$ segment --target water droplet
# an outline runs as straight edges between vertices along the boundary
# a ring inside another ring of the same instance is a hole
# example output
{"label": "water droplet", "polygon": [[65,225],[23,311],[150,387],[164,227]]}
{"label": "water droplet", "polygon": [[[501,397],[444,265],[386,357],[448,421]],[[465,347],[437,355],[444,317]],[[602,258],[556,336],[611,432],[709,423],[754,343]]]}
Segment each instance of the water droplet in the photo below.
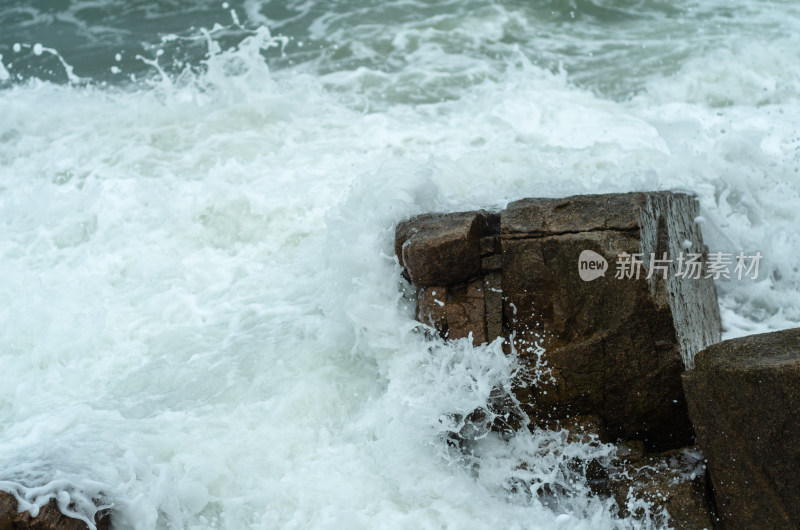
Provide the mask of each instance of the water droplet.
{"label": "water droplet", "polygon": [[42,54],[43,52],[43,48],[42,44],[38,43],[35,43],[33,47],[33,53],[38,56]]}

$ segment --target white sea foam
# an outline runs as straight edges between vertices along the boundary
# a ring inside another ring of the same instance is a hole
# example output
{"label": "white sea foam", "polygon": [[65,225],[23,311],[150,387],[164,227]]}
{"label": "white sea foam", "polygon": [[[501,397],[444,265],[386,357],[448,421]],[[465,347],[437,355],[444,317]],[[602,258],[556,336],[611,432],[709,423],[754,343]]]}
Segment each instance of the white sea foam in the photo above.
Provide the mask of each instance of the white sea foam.
{"label": "white sea foam", "polygon": [[[419,59],[393,71],[366,65],[317,75],[307,64],[271,72],[266,63],[286,46],[263,27],[229,50],[206,31],[192,37],[208,40],[209,58],[177,74],[164,70],[148,82],[124,88],[29,81],[0,90],[0,365],[0,484],[34,509],[56,494],[65,507],[91,520],[93,502],[112,505],[121,528],[487,528],[607,528],[641,526],[612,518],[609,502],[593,497],[567,464],[574,458],[610,458],[608,446],[566,443],[562,433],[521,434],[507,442],[484,432],[465,455],[445,443],[460,417],[486,402],[492,388],[507,386],[516,364],[495,345],[473,348],[462,341],[444,345],[421,334],[392,252],[396,222],[420,212],[502,207],[518,197],[652,189],[685,189],[699,195],[707,244],[714,250],[760,250],[765,257],[759,282],[719,282],[726,337],[798,325],[800,321],[797,208],[800,204],[798,86],[780,71],[797,71],[797,54],[781,55],[770,75],[784,83],[765,100],[753,98],[751,75],[712,75],[704,65],[713,59],[736,63],[723,52],[687,63],[682,74],[652,78],[652,85],[632,99],[613,100],[574,84],[568,72],[534,66],[524,50],[511,50],[492,67],[448,46],[443,28],[455,24],[457,40],[500,41],[511,18],[494,8],[483,19],[444,17],[428,28],[410,23],[386,38]],[[562,487],[564,493],[548,499],[527,492],[541,483]],[[444,68],[460,70],[453,85],[440,87]],[[770,51],[753,44],[754,57]]]}

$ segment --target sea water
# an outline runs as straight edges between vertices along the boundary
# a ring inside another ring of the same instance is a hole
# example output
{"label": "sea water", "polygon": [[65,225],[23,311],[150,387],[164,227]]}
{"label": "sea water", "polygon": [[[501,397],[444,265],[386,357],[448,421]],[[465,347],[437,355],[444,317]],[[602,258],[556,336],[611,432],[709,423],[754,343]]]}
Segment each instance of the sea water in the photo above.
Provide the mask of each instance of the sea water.
{"label": "sea water", "polygon": [[111,507],[116,528],[633,528],[664,525],[655,511],[643,520],[617,519],[612,501],[594,497],[571,462],[613,458],[612,446],[567,442],[564,433],[520,434],[508,440],[480,431],[465,452],[446,442],[462,416],[486,402],[492,388],[507,388],[519,367],[496,343],[479,347],[433,340],[413,321],[413,300],[393,253],[395,223],[421,212],[497,209],[520,197],[667,189],[694,192],[700,200],[702,230],[711,251],[762,253],[758,279],[717,281],[725,338],[799,325],[800,313],[800,4],[790,1],[676,0],[240,1],[6,0],[0,2],[0,489],[13,492],[32,513],[53,497],[64,512],[91,521],[96,510]]}

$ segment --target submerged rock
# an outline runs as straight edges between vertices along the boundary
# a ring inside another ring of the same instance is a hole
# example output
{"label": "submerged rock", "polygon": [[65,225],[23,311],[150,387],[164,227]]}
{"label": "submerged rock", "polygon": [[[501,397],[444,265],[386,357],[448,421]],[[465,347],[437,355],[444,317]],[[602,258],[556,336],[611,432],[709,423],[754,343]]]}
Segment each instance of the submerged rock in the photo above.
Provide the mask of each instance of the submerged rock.
{"label": "submerged rock", "polygon": [[800,392],[800,328],[733,339],[711,346],[697,355],[694,368],[683,375],[683,381],[691,416],[697,435],[697,444],[707,456],[718,514],[723,528],[800,528]]}
{"label": "submerged rock", "polygon": [[[36,517],[32,517],[29,511],[18,512],[18,500],[11,494],[0,490],[0,530],[86,530],[90,527],[83,521],[66,516],[59,510],[56,500],[52,499],[40,509]],[[110,515],[106,512],[99,514],[96,518],[95,523],[98,530],[108,530],[110,526]]]}
{"label": "submerged rock", "polygon": [[[595,414],[601,417],[612,440],[640,439],[652,449],[681,447],[694,441],[679,375],[692,364],[695,352],[720,339],[719,313],[713,282],[703,276],[704,248],[700,231],[694,220],[699,212],[694,198],[683,193],[659,192],[576,196],[563,199],[527,199],[512,203],[499,216],[482,212],[422,215],[397,226],[395,248],[399,259],[412,283],[419,288],[417,318],[449,339],[471,336],[475,345],[503,337],[532,371],[546,363],[547,375],[536,385],[517,384],[516,395],[527,415],[553,421],[577,414]],[[682,253],[692,251],[696,257],[699,278],[679,278]],[[616,267],[621,256],[639,256],[640,263],[618,278]],[[591,255],[587,271],[580,270],[579,257]]]}

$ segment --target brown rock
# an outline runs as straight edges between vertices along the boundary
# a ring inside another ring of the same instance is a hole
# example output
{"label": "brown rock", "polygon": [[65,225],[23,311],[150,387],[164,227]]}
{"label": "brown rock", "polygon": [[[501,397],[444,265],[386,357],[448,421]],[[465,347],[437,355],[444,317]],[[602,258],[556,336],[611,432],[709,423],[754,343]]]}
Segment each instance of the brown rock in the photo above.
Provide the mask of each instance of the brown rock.
{"label": "brown rock", "polygon": [[572,443],[608,443],[608,438],[603,421],[598,415],[590,414],[584,415],[576,415],[556,420],[541,422],[540,427],[549,430],[559,430],[563,429],[568,431],[567,442]]}
{"label": "brown rock", "polygon": [[478,345],[486,342],[486,327],[475,323],[483,324],[485,320],[484,282],[480,277],[466,284],[455,285],[448,288],[442,287],[426,287],[419,290],[417,296],[417,320],[429,325],[438,330],[442,337],[453,339],[466,338],[472,333],[473,339],[473,344]]}
{"label": "brown rock", "polygon": [[525,199],[511,203],[503,213],[501,233],[504,238],[527,238],[569,233],[575,233],[602,230],[611,230],[618,231],[635,230],[639,228],[639,210],[646,204],[649,193],[630,193],[628,194],[582,195],[559,199]]}
{"label": "brown rock", "polygon": [[14,496],[9,493],[0,491],[0,530],[14,530],[13,522],[17,515],[17,508],[18,504]]}
{"label": "brown rock", "polygon": [[471,332],[475,346],[486,342],[484,288],[483,281],[480,277],[464,285],[459,285],[450,288],[450,297],[445,307],[447,318],[447,338],[456,339],[468,337]]}
{"label": "brown rock", "polygon": [[[546,430],[557,431],[566,431],[565,442],[570,443],[576,443],[587,444],[595,447],[608,442],[607,436],[603,422],[599,416],[590,414],[586,415],[576,415],[552,421],[543,421],[539,418],[536,427]],[[608,481],[608,468],[595,458],[589,459],[574,457],[567,462],[568,469],[583,476],[593,494],[600,495],[607,495]]]}
{"label": "brown rock", "polygon": [[[578,414],[599,414],[612,440],[642,439],[650,450],[681,447],[694,441],[679,374],[692,365],[695,352],[720,339],[719,312],[712,280],[678,278],[678,257],[688,242],[689,250],[702,255],[702,238],[694,219],[698,213],[696,201],[687,194],[661,192],[578,196],[561,199],[527,199],[512,203],[499,216],[480,212],[421,216],[397,226],[396,252],[415,286],[448,289],[443,312],[428,297],[432,289],[423,289],[418,298],[418,319],[435,327],[443,337],[462,338],[472,332],[475,344],[514,336],[514,346],[531,374],[540,368],[542,346],[547,370],[537,383],[515,382],[515,394],[527,415],[548,421]],[[579,276],[578,259],[584,250],[591,250],[609,263],[605,275],[586,282]],[[638,278],[615,278],[618,255],[641,255]],[[666,271],[647,278],[652,254],[671,260]]]}
{"label": "brown rock", "polygon": [[500,270],[502,266],[502,256],[497,254],[491,255],[482,258],[482,263],[481,268],[484,273],[496,271]]}
{"label": "brown rock", "polygon": [[396,230],[395,251],[402,265],[408,273],[413,284],[420,288],[435,285],[450,285],[462,283],[479,275],[481,271],[481,238],[496,230],[497,216],[486,212],[465,212],[449,214],[428,214],[419,216],[399,224]]}
{"label": "brown rock", "polygon": [[629,440],[616,443],[617,453],[615,463],[619,465],[639,461],[645,457],[645,450],[643,442],[640,440]]}
{"label": "brown rock", "polygon": [[[484,256],[491,255],[499,252],[499,236],[487,236],[481,238],[480,243],[480,247],[481,255]],[[499,219],[495,216],[492,222],[496,225],[499,223]],[[495,230],[500,226],[495,226],[493,230]]]}
{"label": "brown rock", "polygon": [[[12,494],[0,491],[0,530],[85,530],[89,528],[85,522],[78,519],[71,518],[61,513],[55,499],[51,499],[47,504],[42,507],[36,517],[32,517],[28,511],[18,512],[18,502]],[[110,518],[107,512],[98,514],[95,521],[98,530],[108,530],[110,526]]]}
{"label": "brown rock", "polygon": [[[675,279],[677,264],[673,261],[666,280],[659,274],[647,279],[650,252],[676,259],[686,239],[696,248],[702,248],[702,241],[693,221],[698,212],[694,199],[687,195],[663,192],[570,197],[566,199],[528,199],[511,204],[501,215],[502,257],[502,286],[504,297],[504,320],[509,332],[515,332],[517,349],[525,359],[534,349],[531,344],[543,345],[552,380],[536,387],[528,414],[556,418],[578,413],[600,413],[613,439],[642,439],[652,448],[680,447],[692,441],[693,435],[679,377],[685,366],[691,364],[694,353],[719,337],[719,315],[712,281]],[[578,274],[578,258],[583,250],[590,250],[605,258],[610,266],[604,277],[584,282]],[[639,279],[615,279],[617,257],[623,253],[644,255]],[[695,324],[694,318],[707,324]]]}
{"label": "brown rock", "polygon": [[637,501],[644,501],[655,509],[650,515],[657,522],[666,523],[667,521],[658,521],[663,510],[667,512],[669,526],[679,530],[689,530],[714,529],[713,518],[710,510],[702,454],[690,448],[686,448],[662,453],[636,457],[625,461],[609,473],[609,489],[618,504],[620,516],[639,518],[645,517],[644,510]]}
{"label": "brown rock", "polygon": [[502,275],[498,272],[491,272],[484,275],[484,291],[485,307],[486,329],[487,341],[491,342],[504,335],[502,309],[503,305],[502,280]]}
{"label": "brown rock", "polygon": [[433,286],[419,289],[417,296],[417,311],[416,318],[418,321],[431,326],[438,330],[443,338],[445,337],[448,329],[447,322],[447,315],[445,307],[448,297],[448,292],[446,287],[439,287]]}
{"label": "brown rock", "polygon": [[683,379],[691,417],[695,425],[698,445],[707,457],[715,495],[716,505],[722,528],[738,529],[761,528],[800,528],[800,392],[800,328],[729,340],[712,346],[697,355],[694,368],[684,374]]}

